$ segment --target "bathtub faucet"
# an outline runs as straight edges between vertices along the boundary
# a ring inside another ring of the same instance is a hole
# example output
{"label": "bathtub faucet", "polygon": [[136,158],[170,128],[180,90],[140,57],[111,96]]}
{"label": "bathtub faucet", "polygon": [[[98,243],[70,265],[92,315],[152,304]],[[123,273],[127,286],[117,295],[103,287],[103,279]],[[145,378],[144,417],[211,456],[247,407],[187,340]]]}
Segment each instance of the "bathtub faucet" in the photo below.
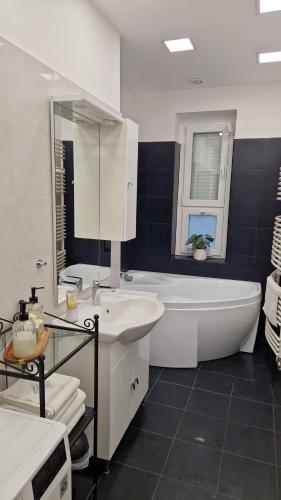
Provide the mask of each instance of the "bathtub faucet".
{"label": "bathtub faucet", "polygon": [[125,281],[129,282],[133,281],[133,275],[128,273],[128,271],[124,272],[122,272],[120,273],[121,279],[122,277]]}
{"label": "bathtub faucet", "polygon": [[96,280],[93,281],[93,286],[92,299],[93,305],[99,305],[99,299],[98,301],[97,291],[100,289],[111,289],[111,286],[107,286],[103,285],[100,284],[100,281]]}

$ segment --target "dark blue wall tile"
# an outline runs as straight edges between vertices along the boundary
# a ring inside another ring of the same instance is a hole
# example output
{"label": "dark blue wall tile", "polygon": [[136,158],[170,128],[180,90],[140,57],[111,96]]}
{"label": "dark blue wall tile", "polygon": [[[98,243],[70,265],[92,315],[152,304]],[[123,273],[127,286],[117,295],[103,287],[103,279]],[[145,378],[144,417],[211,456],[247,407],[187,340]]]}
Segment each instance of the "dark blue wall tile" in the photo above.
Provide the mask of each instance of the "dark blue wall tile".
{"label": "dark blue wall tile", "polygon": [[279,138],[270,138],[272,139],[267,139],[265,147],[265,158],[267,165],[272,173],[275,172],[273,173],[279,172],[280,167],[281,163],[281,139]]}
{"label": "dark blue wall tile", "polygon": [[147,222],[148,218],[148,207],[149,199],[146,197],[144,197],[138,196],[137,201],[137,222]]}
{"label": "dark blue wall tile", "polygon": [[152,170],[158,169],[163,170],[168,170],[173,171],[174,166],[175,154],[175,142],[157,142],[153,143],[147,143],[151,145],[150,150],[150,154],[149,169]]}
{"label": "dark blue wall tile", "polygon": [[163,223],[148,223],[148,247],[156,249],[170,249],[171,239],[171,225]]}
{"label": "dark blue wall tile", "polygon": [[169,273],[173,272],[172,270],[171,259],[171,255],[170,250],[149,249],[148,251],[147,264],[147,270],[151,271]]}
{"label": "dark blue wall tile", "polygon": [[258,257],[264,257],[268,258],[271,254],[272,241],[273,237],[273,232],[272,228],[258,228],[257,230],[255,255]]}
{"label": "dark blue wall tile", "polygon": [[149,197],[171,198],[173,191],[173,172],[171,171],[154,170],[149,172]]}
{"label": "dark blue wall tile", "polygon": [[142,170],[147,170],[149,169],[150,161],[150,152],[151,148],[150,143],[139,143],[138,154],[138,168]]}
{"label": "dark blue wall tile", "polygon": [[254,227],[229,227],[228,233],[227,256],[236,255],[246,255],[253,256],[255,252],[256,228]]}
{"label": "dark blue wall tile", "polygon": [[266,168],[266,161],[265,157],[266,145],[266,139],[242,139],[234,141],[233,156],[233,170],[249,168],[253,169],[262,169]]}
{"label": "dark blue wall tile", "polygon": [[281,202],[276,200],[276,191],[271,199],[260,199],[258,205],[258,227],[266,228],[273,228],[274,222],[275,217],[281,213]]}
{"label": "dark blue wall tile", "polygon": [[148,221],[151,223],[157,222],[160,223],[171,223],[172,219],[172,199],[151,198],[149,199],[148,216]]}
{"label": "dark blue wall tile", "polygon": [[138,172],[138,185],[137,190],[138,196],[141,196],[148,197],[148,171],[139,169]]}
{"label": "dark blue wall tile", "polygon": [[147,224],[142,222],[138,222],[136,226],[136,240],[135,238],[136,244],[136,248],[140,249],[147,248],[148,246],[148,239],[147,228]]}
{"label": "dark blue wall tile", "polygon": [[226,259],[225,268],[225,273],[224,277],[227,279],[232,279],[251,280],[253,279],[254,271],[254,266],[255,258],[254,256],[236,255],[232,255]]}
{"label": "dark blue wall tile", "polygon": [[255,199],[254,200],[248,199],[243,199],[238,194],[237,199],[232,196],[231,203],[229,209],[229,219],[228,221],[229,227],[241,227],[245,226],[250,227],[256,227],[258,220],[258,214],[259,200]]}

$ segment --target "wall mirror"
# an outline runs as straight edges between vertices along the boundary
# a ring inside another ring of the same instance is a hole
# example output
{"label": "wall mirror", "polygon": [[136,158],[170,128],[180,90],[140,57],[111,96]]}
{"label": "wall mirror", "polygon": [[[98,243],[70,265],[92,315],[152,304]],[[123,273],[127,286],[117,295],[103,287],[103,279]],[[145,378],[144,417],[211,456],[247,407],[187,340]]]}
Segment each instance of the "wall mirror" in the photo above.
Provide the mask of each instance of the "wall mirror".
{"label": "wall mirror", "polygon": [[102,281],[109,276],[110,242],[100,241],[100,124],[92,119],[77,112],[61,103],[51,102],[52,161],[52,177],[54,241],[54,272],[55,294],[58,303],[64,302],[66,295],[66,290],[74,284],[80,292],[91,288],[94,280]]}

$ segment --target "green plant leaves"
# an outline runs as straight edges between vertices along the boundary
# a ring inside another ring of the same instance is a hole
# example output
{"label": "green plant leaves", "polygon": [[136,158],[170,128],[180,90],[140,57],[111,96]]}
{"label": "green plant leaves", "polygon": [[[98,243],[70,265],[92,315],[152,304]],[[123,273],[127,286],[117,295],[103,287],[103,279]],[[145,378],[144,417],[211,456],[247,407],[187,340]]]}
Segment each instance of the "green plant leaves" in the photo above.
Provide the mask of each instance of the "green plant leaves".
{"label": "green plant leaves", "polygon": [[210,247],[210,245],[214,240],[214,238],[207,234],[206,235],[198,234],[192,234],[188,239],[185,244],[188,245],[192,245],[192,249],[194,250],[199,249],[206,249]]}

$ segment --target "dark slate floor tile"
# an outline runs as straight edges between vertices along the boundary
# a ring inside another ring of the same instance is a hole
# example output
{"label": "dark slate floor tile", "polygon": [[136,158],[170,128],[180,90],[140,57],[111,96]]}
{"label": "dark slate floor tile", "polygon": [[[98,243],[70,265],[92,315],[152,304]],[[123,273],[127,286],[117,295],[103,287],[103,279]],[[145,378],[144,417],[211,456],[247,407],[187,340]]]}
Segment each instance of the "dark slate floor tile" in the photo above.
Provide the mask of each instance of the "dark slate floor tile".
{"label": "dark slate floor tile", "polygon": [[273,390],[273,400],[275,405],[280,406],[281,406],[281,389],[279,388],[274,387]]}
{"label": "dark slate floor tile", "polygon": [[[251,401],[233,397],[231,401],[230,413],[229,418],[234,421],[244,424],[264,428],[269,430],[273,430],[273,407],[267,404],[256,402]],[[280,425],[281,427],[281,420]]]}
{"label": "dark slate floor tile", "polygon": [[281,408],[280,406],[276,406],[275,408],[274,406],[274,414],[275,428],[276,432],[281,432]]}
{"label": "dark slate floor tile", "polygon": [[149,395],[148,399],[149,401],[181,409],[183,409],[185,406],[190,393],[190,389],[188,388],[164,382],[160,382],[158,381],[154,387]]}
{"label": "dark slate floor tile", "polygon": [[134,419],[131,425],[142,429],[160,434],[167,436],[174,436],[178,425],[179,420],[182,414],[182,411],[175,408],[164,407],[164,406],[147,402],[141,406]]}
{"label": "dark slate floor tile", "polygon": [[154,500],[234,500],[229,497],[211,492],[201,488],[197,486],[192,485],[176,480],[168,478],[164,476],[161,479],[154,497]]}
{"label": "dark slate floor tile", "polygon": [[186,386],[192,387],[195,379],[198,372],[198,369],[187,368],[188,369],[182,368],[165,368],[162,373],[160,379],[161,380],[169,382]]}
{"label": "dark slate floor tile", "polygon": [[147,470],[148,472],[160,473],[163,467],[171,445],[172,440],[169,438],[160,436],[134,428],[130,427],[123,438],[113,458],[113,461],[125,464],[134,467]]}
{"label": "dark slate floor tile", "polygon": [[278,491],[278,500],[281,500],[281,469],[279,466],[277,469],[277,475]]}
{"label": "dark slate floor tile", "polygon": [[194,389],[192,392],[190,399],[187,406],[187,410],[196,412],[208,415],[217,417],[226,418],[228,411],[230,398],[227,396]]}
{"label": "dark slate floor tile", "polygon": [[277,500],[276,491],[275,470],[274,466],[224,453],[222,463],[218,492],[243,500]]}
{"label": "dark slate floor tile", "polygon": [[269,364],[265,363],[258,363],[256,357],[251,354],[243,353],[239,353],[235,358],[235,375],[238,377],[253,380],[259,381],[272,382],[272,368]]}
{"label": "dark slate floor tile", "polygon": [[234,385],[233,396],[241,397],[241,398],[267,403],[272,403],[272,384],[265,382],[251,381],[240,379],[235,379]]}
{"label": "dark slate floor tile", "polygon": [[195,383],[195,387],[201,389],[223,394],[230,394],[231,392],[234,379],[232,376],[211,372],[201,370],[197,378]]}
{"label": "dark slate floor tile", "polygon": [[219,451],[195,444],[176,440],[174,443],[164,470],[164,475],[193,484],[199,485],[208,489],[215,489],[218,477],[221,454]]}
{"label": "dark slate floor tile", "polygon": [[274,433],[271,431],[243,425],[237,422],[229,422],[226,437],[225,446],[225,450],[234,454],[274,464],[275,462]]}
{"label": "dark slate floor tile", "polygon": [[185,412],[176,436],[179,439],[220,449],[222,448],[225,434],[226,422],[225,420],[205,415],[197,414],[198,413]]}
{"label": "dark slate floor tile", "polygon": [[104,476],[99,486],[98,495],[99,500],[123,500],[128,497],[128,492],[130,492],[130,498],[134,500],[151,500],[154,491],[158,480],[158,476],[150,473],[138,470],[122,465],[113,462],[110,467],[110,474]]}
{"label": "dark slate floor tile", "polygon": [[216,360],[209,361],[203,362],[201,364],[201,368],[205,370],[212,371],[219,373],[230,375],[234,375],[234,358],[232,355],[231,357],[223,358]]}
{"label": "dark slate floor tile", "polygon": [[277,465],[280,466],[281,466],[281,435],[280,433],[276,433],[275,435],[276,443],[276,451]]}
{"label": "dark slate floor tile", "polygon": [[149,375],[151,379],[156,379],[160,374],[163,369],[162,367],[158,367],[150,365],[149,368]]}

